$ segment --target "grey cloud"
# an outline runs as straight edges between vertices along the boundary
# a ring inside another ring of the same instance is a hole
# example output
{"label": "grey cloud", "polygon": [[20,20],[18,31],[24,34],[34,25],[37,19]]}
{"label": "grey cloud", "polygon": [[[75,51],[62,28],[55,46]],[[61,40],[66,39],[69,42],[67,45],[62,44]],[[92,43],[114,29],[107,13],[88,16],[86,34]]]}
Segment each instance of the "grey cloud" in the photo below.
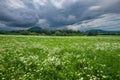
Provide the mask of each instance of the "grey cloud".
{"label": "grey cloud", "polygon": [[[0,0],[0,23],[7,25],[5,26],[23,27],[30,27],[36,25],[38,25],[42,27],[48,28],[64,28],[62,27],[66,28],[66,26],[73,25],[77,23],[80,23],[84,21],[99,18],[101,15],[108,14],[112,13],[117,15],[120,14],[120,0],[68,0],[70,1],[66,0]],[[115,24],[113,25],[118,25],[116,24]],[[111,16],[110,14],[109,16]],[[118,20],[117,22],[119,22]]]}
{"label": "grey cloud", "polygon": [[72,25],[69,25],[65,28],[69,29],[78,30],[83,30],[81,31],[92,29],[98,29],[109,30],[113,30],[111,29],[116,30],[120,30],[120,24],[119,26],[120,22],[120,14],[116,14],[112,13],[113,14],[106,14],[102,15],[98,18],[89,20],[85,20],[79,23],[76,23]]}
{"label": "grey cloud", "polygon": [[38,16],[36,12],[37,11],[33,11],[35,10],[28,7],[23,3],[23,5],[22,5],[16,2],[18,1],[16,0],[15,4],[16,3],[15,5],[10,2],[10,0],[5,0],[3,1],[4,0],[0,1],[0,19],[2,22],[3,23],[9,26],[18,26],[23,27],[21,26],[26,27],[36,24],[38,20]]}

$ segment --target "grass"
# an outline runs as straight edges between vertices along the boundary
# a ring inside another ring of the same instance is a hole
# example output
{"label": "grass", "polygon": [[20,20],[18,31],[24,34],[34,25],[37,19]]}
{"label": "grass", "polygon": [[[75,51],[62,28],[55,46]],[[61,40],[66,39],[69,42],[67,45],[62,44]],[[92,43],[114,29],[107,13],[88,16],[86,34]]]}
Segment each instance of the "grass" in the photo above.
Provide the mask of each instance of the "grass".
{"label": "grass", "polygon": [[120,80],[120,36],[108,36],[86,37],[59,37],[39,36],[7,36],[1,35],[0,38],[0,80]]}

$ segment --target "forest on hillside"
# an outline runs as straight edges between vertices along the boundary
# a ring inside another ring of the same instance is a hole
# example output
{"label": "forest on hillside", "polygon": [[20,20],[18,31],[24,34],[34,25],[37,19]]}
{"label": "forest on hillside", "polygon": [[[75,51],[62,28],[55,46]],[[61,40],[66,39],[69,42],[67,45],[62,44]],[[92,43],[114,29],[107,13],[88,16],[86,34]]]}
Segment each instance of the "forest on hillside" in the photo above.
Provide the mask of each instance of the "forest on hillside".
{"label": "forest on hillside", "polygon": [[10,31],[0,30],[0,34],[11,35],[39,35],[46,36],[44,35],[49,36],[84,36],[85,35],[90,36],[105,35],[120,35],[120,31],[107,31],[96,29],[84,31],[81,31],[77,30],[79,31],[69,30],[53,30],[43,29],[39,27],[35,27],[31,28],[27,30],[16,30]]}

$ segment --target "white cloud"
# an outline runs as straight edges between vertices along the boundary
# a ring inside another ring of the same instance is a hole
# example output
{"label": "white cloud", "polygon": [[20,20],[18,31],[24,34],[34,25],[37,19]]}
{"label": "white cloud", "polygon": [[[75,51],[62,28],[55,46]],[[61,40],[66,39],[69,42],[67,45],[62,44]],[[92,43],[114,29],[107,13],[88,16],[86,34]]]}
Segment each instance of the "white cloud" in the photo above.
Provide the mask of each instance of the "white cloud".
{"label": "white cloud", "polygon": [[24,3],[20,0],[8,0],[7,3],[8,6],[15,9],[24,8],[26,7]]}
{"label": "white cloud", "polygon": [[42,5],[46,5],[47,1],[48,0],[34,0],[32,1],[36,4]]}
{"label": "white cloud", "polygon": [[51,2],[56,8],[61,9],[63,8],[63,3],[64,5],[65,0],[51,0]]}
{"label": "white cloud", "polygon": [[40,6],[47,6],[48,1],[46,0],[33,0],[33,5],[37,8],[35,9],[39,10]]}
{"label": "white cloud", "polygon": [[39,19],[38,23],[36,24],[39,26],[44,29],[45,28],[49,28],[50,26],[49,22],[45,19]]}
{"label": "white cloud", "polygon": [[88,9],[91,10],[98,10],[102,7],[100,6],[92,6]]}
{"label": "white cloud", "polygon": [[82,30],[82,31],[90,29],[98,29],[109,30],[113,30],[111,29],[116,30],[120,30],[120,24],[119,26],[120,22],[120,14],[105,14],[101,16],[100,17],[100,18],[89,20],[82,21],[81,23],[77,23],[72,25],[68,25],[67,28],[67,29],[78,30]]}
{"label": "white cloud", "polygon": [[67,20],[69,21],[73,21],[76,20],[76,16],[72,15],[69,15]]}
{"label": "white cloud", "polygon": [[81,26],[76,24],[72,24],[74,25],[68,25],[66,28],[70,30],[80,30],[81,28]]}
{"label": "white cloud", "polygon": [[66,0],[51,0],[51,3],[58,9],[62,9],[66,6],[73,4],[78,1],[80,0],[68,0],[70,1]]}

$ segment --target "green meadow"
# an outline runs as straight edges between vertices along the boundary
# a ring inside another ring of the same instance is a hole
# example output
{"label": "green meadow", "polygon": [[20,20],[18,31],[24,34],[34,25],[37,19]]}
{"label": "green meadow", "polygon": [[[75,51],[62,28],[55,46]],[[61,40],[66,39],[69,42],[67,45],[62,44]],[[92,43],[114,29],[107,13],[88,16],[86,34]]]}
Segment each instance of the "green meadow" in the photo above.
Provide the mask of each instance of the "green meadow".
{"label": "green meadow", "polygon": [[12,35],[14,36],[1,35],[0,38],[0,80],[120,80],[120,36],[97,36],[93,37],[83,36],[71,36],[67,37],[55,36],[18,36]]}

